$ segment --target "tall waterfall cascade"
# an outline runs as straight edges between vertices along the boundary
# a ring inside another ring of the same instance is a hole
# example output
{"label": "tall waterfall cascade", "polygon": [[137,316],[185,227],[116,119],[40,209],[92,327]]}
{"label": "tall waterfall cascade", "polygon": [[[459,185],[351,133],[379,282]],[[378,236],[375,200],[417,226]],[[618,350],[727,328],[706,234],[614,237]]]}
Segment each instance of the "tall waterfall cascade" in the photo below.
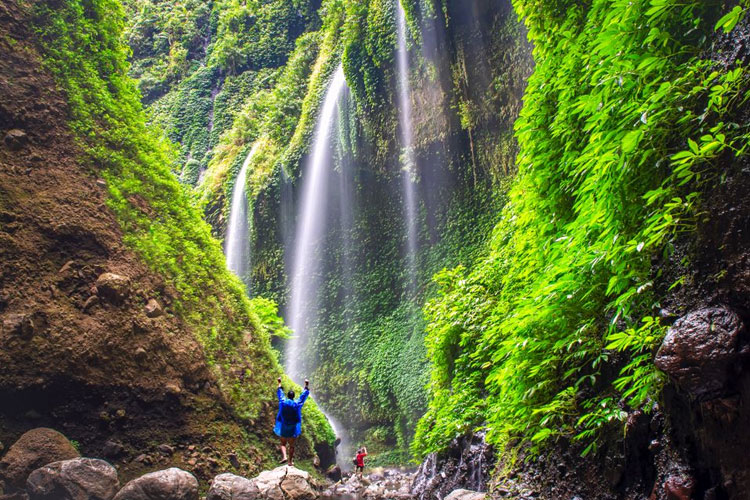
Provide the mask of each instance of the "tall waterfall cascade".
{"label": "tall waterfall cascade", "polygon": [[406,225],[407,246],[406,251],[408,286],[409,292],[413,295],[416,290],[416,282],[417,266],[416,259],[418,243],[417,224],[417,206],[414,177],[416,173],[416,166],[413,149],[413,136],[411,90],[409,80],[409,64],[407,42],[407,29],[404,9],[400,1],[396,0],[397,6],[397,36],[398,42],[396,58],[397,62],[398,94],[400,135],[402,151],[400,157],[402,184]]}
{"label": "tall waterfall cascade", "polygon": [[250,263],[250,248],[248,212],[248,202],[246,188],[247,169],[257,149],[257,142],[252,147],[243,163],[235,181],[232,196],[229,221],[227,229],[225,248],[225,254],[227,266],[230,270],[244,281],[249,291],[249,279],[246,278]]}
{"label": "tall waterfall cascade", "polygon": [[[290,378],[298,382],[306,376],[301,369],[310,368],[307,360],[312,357],[309,345],[312,333],[311,326],[318,309],[318,298],[320,294],[322,266],[324,257],[329,191],[329,180],[333,170],[334,130],[341,101],[347,90],[343,68],[340,64],[333,74],[324,97],[315,128],[310,155],[302,166],[300,202],[297,209],[297,220],[291,258],[291,287],[286,319],[294,334],[287,342],[285,349],[285,369]],[[343,467],[350,465],[348,458],[351,453],[346,434],[334,418],[326,414],[337,436],[341,441],[338,448],[339,465]]]}

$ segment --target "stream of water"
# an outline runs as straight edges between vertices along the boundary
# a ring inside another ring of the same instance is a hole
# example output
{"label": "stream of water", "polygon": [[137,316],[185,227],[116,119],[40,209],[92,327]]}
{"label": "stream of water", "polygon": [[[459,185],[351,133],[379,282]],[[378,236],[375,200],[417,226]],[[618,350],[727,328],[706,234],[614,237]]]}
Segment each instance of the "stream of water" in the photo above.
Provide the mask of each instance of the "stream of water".
{"label": "stream of water", "polygon": [[407,246],[406,250],[408,283],[408,291],[413,296],[416,290],[416,281],[417,267],[416,258],[418,245],[417,224],[417,208],[414,178],[416,174],[416,167],[413,149],[413,134],[411,92],[409,80],[409,62],[407,44],[407,29],[404,9],[399,0],[396,0],[397,6],[397,32],[398,44],[396,57],[397,65],[400,136],[402,151],[400,157],[403,195],[406,226]]}
{"label": "stream of water", "polygon": [[236,178],[232,194],[229,222],[227,228],[225,252],[227,267],[245,282],[246,288],[250,290],[248,271],[250,263],[250,247],[247,192],[246,194],[246,179],[248,166],[257,148],[257,143],[252,146]]}
{"label": "stream of water", "polygon": [[[321,290],[321,275],[324,255],[329,191],[329,181],[333,168],[334,130],[340,103],[347,89],[343,69],[340,64],[333,74],[324,98],[316,126],[310,155],[302,167],[302,182],[300,202],[297,213],[297,223],[293,245],[290,297],[287,318],[294,335],[286,343],[285,357],[287,374],[298,383],[306,374],[300,370],[311,368],[308,361],[313,355],[309,345]],[[337,436],[341,441],[338,447],[337,460],[342,469],[346,467],[351,453],[346,433],[334,418],[326,414]]]}

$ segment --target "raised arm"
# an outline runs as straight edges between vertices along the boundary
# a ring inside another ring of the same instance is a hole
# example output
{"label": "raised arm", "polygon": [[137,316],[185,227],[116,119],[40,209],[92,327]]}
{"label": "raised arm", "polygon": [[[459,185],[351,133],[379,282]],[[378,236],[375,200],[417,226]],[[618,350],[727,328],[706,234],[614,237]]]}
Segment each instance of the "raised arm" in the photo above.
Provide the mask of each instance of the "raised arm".
{"label": "raised arm", "polygon": [[300,396],[298,400],[299,405],[305,404],[304,403],[309,395],[309,380],[305,378],[305,384],[304,389]]}

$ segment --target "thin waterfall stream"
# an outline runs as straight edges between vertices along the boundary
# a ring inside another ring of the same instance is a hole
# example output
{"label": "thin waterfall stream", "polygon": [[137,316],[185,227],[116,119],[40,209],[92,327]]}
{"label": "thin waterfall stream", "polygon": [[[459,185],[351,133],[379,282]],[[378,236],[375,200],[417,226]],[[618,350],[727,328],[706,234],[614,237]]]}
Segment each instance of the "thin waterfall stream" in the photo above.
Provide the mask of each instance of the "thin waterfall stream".
{"label": "thin waterfall stream", "polygon": [[[339,104],[347,89],[343,68],[340,63],[332,77],[325,95],[316,126],[310,155],[302,167],[302,182],[300,202],[297,213],[297,225],[292,249],[291,286],[287,320],[294,334],[287,342],[285,350],[285,370],[292,380],[298,381],[306,375],[302,370],[311,368],[307,360],[312,356],[309,345],[312,333],[311,328],[318,308],[327,217],[328,183],[333,167],[333,129],[338,116]],[[351,454],[346,433],[337,422],[321,408],[340,440],[338,458],[347,457]],[[338,461],[342,469],[349,465],[346,458]]]}
{"label": "thin waterfall stream", "polygon": [[411,90],[409,80],[409,63],[407,43],[407,29],[404,9],[400,1],[396,0],[397,6],[397,32],[398,44],[396,57],[397,61],[398,93],[400,134],[402,151],[400,157],[403,195],[406,220],[407,246],[406,250],[408,285],[409,293],[413,296],[416,291],[417,269],[416,257],[418,244],[417,225],[417,206],[414,177],[416,173],[416,166],[413,149],[413,136]]}
{"label": "thin waterfall stream", "polygon": [[250,246],[248,212],[248,202],[246,188],[247,171],[249,164],[257,149],[257,142],[252,147],[243,163],[235,181],[232,196],[229,221],[227,228],[225,251],[227,267],[235,274],[242,279],[249,291],[250,287],[249,279],[247,278],[250,261]]}

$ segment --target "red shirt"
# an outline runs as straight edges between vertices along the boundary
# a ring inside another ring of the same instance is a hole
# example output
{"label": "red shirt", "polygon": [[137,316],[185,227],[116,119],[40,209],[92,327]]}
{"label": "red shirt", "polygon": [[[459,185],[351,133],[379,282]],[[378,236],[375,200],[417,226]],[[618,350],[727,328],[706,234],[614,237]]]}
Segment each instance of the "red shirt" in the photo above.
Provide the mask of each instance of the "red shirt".
{"label": "red shirt", "polygon": [[360,467],[364,467],[364,457],[367,456],[367,453],[358,453],[356,456],[357,466]]}

